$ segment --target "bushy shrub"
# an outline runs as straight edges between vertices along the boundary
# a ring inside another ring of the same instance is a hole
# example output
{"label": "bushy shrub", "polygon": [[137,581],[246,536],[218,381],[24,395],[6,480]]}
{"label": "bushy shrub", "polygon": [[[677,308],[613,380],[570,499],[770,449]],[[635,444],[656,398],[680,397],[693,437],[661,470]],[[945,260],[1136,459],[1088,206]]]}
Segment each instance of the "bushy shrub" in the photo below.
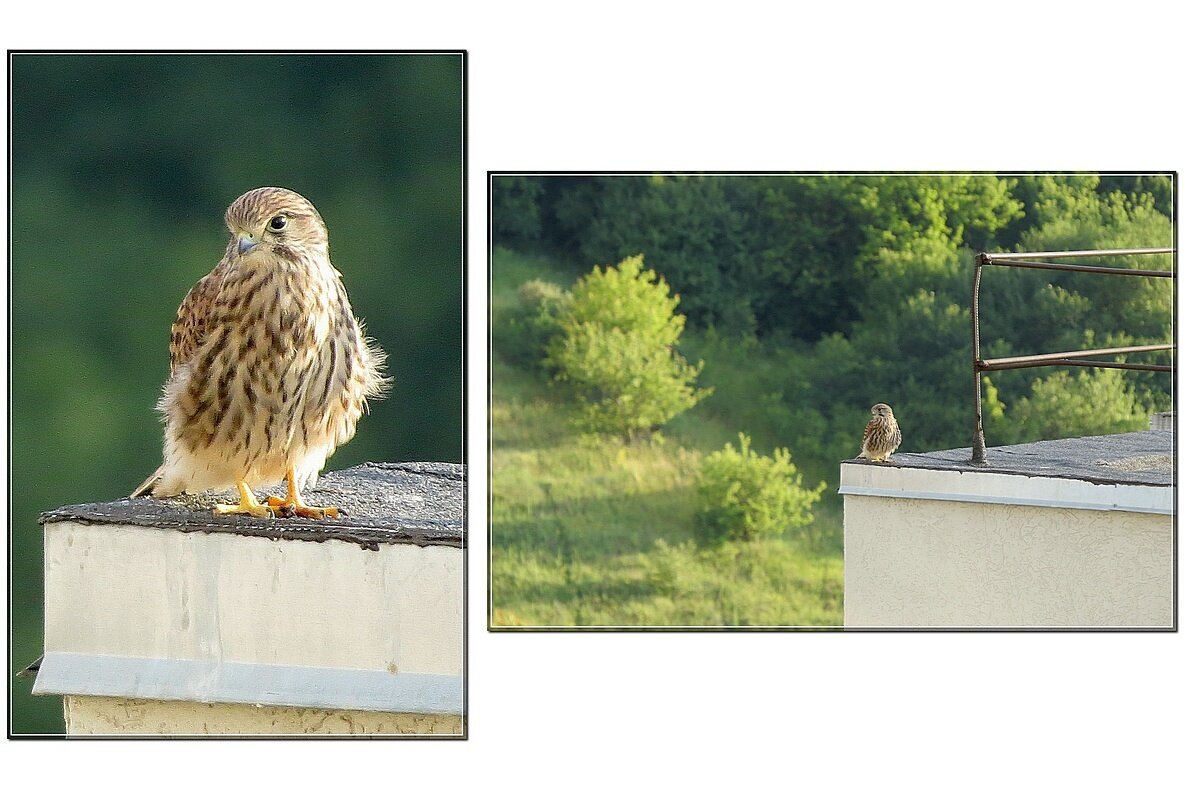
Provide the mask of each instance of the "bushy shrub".
{"label": "bushy shrub", "polygon": [[600,433],[619,433],[631,436],[658,427],[708,396],[713,389],[696,389],[694,382],[704,363],[691,366],[675,349],[686,320],[674,311],[680,298],[671,295],[668,283],[652,270],[643,269],[642,255],[624,259],[617,267],[596,268],[576,283],[557,318],[559,327],[548,347],[547,363],[554,370],[556,378],[571,385],[579,402],[580,421],[586,429]]}
{"label": "bushy shrub", "polygon": [[702,463],[697,487],[700,499],[700,526],[716,538],[749,541],[763,539],[812,522],[811,506],[818,500],[827,485],[822,481],[813,489],[806,489],[787,449],[776,449],[771,457],[753,452],[750,437],[739,432],[739,447],[727,443],[722,450],[711,453]]}
{"label": "bushy shrub", "polygon": [[[1006,412],[1003,405],[993,408],[988,428],[989,440],[1004,444],[1144,430],[1148,427],[1150,411],[1141,404],[1127,386],[1125,376],[1117,370],[1094,369],[1076,372],[1062,370],[1034,380],[1030,397],[1020,397]],[[989,394],[995,396],[995,391],[989,383]]]}
{"label": "bushy shrub", "polygon": [[541,365],[546,356],[547,346],[558,328],[557,318],[567,298],[567,294],[559,285],[536,279],[521,284],[517,291],[518,302],[515,308],[496,321],[493,331],[493,343],[499,353],[516,366],[535,368]]}

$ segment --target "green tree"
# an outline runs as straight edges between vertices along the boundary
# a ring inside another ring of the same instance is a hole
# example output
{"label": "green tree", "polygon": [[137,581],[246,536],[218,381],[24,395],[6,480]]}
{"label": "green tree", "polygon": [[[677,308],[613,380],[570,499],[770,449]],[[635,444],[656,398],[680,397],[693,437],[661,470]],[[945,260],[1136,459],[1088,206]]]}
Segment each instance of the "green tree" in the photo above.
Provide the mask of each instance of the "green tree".
{"label": "green tree", "polygon": [[703,528],[720,538],[751,541],[773,536],[812,522],[811,508],[827,486],[822,480],[814,489],[806,489],[788,450],[776,448],[770,457],[752,451],[750,437],[740,432],[738,448],[727,442],[721,450],[712,453],[702,462],[697,487],[700,499],[700,521]]}
{"label": "green tree", "polygon": [[538,240],[542,232],[540,200],[544,192],[543,184],[536,178],[520,176],[493,176],[491,183],[491,208],[492,230],[494,241],[516,247],[528,247]]}
{"label": "green tree", "polygon": [[1144,430],[1148,427],[1149,411],[1137,402],[1133,392],[1127,387],[1123,373],[1116,370],[1093,369],[1080,372],[1062,370],[1034,380],[1030,396],[1017,399],[1007,411],[994,407],[988,427],[989,440],[998,443],[1013,443]]}
{"label": "green tree", "polygon": [[[996,356],[1168,342],[1173,341],[1172,314],[1174,287],[1170,279],[1038,271],[1002,268],[987,272],[981,297],[985,355]],[[1127,195],[1119,191],[1102,192],[1099,176],[1037,176],[1037,193],[1031,201],[1037,226],[1024,232],[1015,248],[1025,252],[1063,250],[1170,246],[1173,238],[1169,207],[1160,211],[1150,193]],[[1140,372],[1124,374],[1123,381],[1144,405],[1158,410],[1171,407],[1171,378],[1165,373]],[[1172,269],[1170,255],[1078,258],[1075,263],[1093,263],[1108,266],[1162,270]],[[1003,377],[1004,397],[1028,396],[1036,373],[1019,371]],[[1170,365],[1172,353],[1160,352],[1136,356],[1137,361]]]}
{"label": "green tree", "polygon": [[869,214],[867,242],[863,254],[869,257],[882,250],[905,250],[911,241],[932,240],[957,248],[964,246],[979,251],[995,240],[998,232],[1022,216],[1021,203],[1009,194],[1016,180],[987,175],[884,175],[861,178],[857,190],[861,204]]}
{"label": "green tree", "polygon": [[559,200],[557,216],[578,233],[580,258],[586,263],[607,263],[630,252],[641,252],[665,272],[669,272],[676,287],[684,296],[688,315],[701,325],[727,322],[736,311],[743,318],[753,300],[736,279],[745,263],[737,243],[743,240],[747,215],[729,201],[726,184],[718,178],[683,176],[621,177],[598,178],[580,185]]}
{"label": "green tree", "polygon": [[[1103,195],[1092,195],[1073,203],[1069,212],[1052,219],[1023,237],[1021,244],[1026,251],[1144,247],[1170,247],[1172,240],[1171,220],[1155,208],[1153,196],[1147,194],[1128,196],[1118,191]],[[1126,332],[1139,341],[1162,341],[1169,336],[1171,321],[1172,284],[1170,280],[1134,277],[1115,277],[1081,273],[1061,273],[1054,276],[1053,282],[1069,291],[1087,298],[1091,306],[1090,319],[1097,332]],[[1170,270],[1172,260],[1170,255],[1107,257],[1093,263],[1119,267]]]}
{"label": "green tree", "polygon": [[675,349],[685,323],[684,315],[674,313],[680,297],[670,295],[669,284],[652,270],[643,270],[643,256],[626,258],[616,267],[596,268],[575,284],[559,315],[560,331],[549,343],[547,361],[558,379],[571,385],[580,404],[581,422],[592,431],[632,435],[655,428],[688,409],[713,391],[693,386],[704,362],[691,366]]}

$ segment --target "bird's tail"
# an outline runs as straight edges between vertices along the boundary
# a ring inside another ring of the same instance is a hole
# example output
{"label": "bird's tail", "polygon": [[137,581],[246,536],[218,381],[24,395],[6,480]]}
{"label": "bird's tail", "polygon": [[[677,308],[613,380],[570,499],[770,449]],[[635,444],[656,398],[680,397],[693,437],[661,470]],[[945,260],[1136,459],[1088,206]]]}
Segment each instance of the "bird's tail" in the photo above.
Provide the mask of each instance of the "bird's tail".
{"label": "bird's tail", "polygon": [[150,495],[155,487],[162,478],[166,464],[160,466],[157,470],[138,486],[130,496],[132,498],[136,498]]}

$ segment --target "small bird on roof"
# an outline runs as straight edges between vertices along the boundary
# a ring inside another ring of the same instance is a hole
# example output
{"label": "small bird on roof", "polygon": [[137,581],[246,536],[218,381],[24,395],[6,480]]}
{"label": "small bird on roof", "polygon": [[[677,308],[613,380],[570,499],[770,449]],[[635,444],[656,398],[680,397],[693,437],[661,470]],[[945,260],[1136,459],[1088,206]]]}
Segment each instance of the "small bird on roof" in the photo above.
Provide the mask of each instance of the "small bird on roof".
{"label": "small bird on roof", "polygon": [[[371,342],[353,315],[341,275],[330,262],[327,228],[313,204],[292,190],[268,186],[244,193],[226,210],[225,223],[231,235],[222,260],[188,292],[171,328],[170,373],[158,405],[165,424],[163,465],[131,495],[160,497],[235,486],[241,501],[215,506],[214,513],[271,516],[337,517],[338,508],[307,506],[299,492],[315,485],[318,472],[337,446],[351,439],[370,398],[382,397],[388,381],[381,372],[385,354]],[[253,488],[287,479],[287,497],[258,502]]]}
{"label": "small bird on roof", "polygon": [[871,407],[871,417],[864,430],[861,452],[857,458],[866,458],[876,462],[886,462],[900,445],[902,440],[901,432],[890,405],[879,403]]}

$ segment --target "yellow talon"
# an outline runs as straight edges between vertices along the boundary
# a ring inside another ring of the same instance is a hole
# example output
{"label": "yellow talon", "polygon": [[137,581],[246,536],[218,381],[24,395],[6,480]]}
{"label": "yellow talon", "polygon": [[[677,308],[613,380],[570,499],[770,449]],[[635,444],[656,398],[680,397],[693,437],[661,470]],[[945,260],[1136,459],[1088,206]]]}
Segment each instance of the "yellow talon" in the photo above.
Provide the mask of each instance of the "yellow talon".
{"label": "yellow talon", "polygon": [[289,468],[287,474],[288,491],[286,499],[273,496],[268,497],[266,501],[267,506],[281,516],[287,516],[294,515],[311,519],[337,518],[340,509],[333,507],[315,507],[306,505],[300,495],[295,481],[294,468]]}
{"label": "yellow talon", "polygon": [[270,506],[259,503],[247,484],[243,481],[238,481],[237,486],[241,499],[238,504],[218,504],[213,508],[213,513],[218,515],[233,514],[247,514],[255,517],[266,518],[275,516],[274,512]]}

